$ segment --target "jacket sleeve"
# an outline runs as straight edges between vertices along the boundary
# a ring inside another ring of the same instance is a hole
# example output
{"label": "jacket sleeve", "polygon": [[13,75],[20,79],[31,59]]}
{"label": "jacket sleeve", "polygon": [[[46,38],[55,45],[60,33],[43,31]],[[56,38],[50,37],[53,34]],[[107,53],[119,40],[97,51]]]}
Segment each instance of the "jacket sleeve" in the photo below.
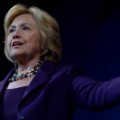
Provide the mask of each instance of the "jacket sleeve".
{"label": "jacket sleeve", "polygon": [[114,78],[110,80],[104,82],[100,82],[96,80],[93,80],[84,76],[85,75],[81,75],[81,73],[78,67],[79,66],[71,66],[68,72],[68,76],[71,78],[70,87],[70,95],[72,100],[72,104],[73,102],[75,106],[76,106],[84,109],[96,111],[97,110],[101,110],[108,109],[115,106],[116,105],[120,103],[120,77]]}

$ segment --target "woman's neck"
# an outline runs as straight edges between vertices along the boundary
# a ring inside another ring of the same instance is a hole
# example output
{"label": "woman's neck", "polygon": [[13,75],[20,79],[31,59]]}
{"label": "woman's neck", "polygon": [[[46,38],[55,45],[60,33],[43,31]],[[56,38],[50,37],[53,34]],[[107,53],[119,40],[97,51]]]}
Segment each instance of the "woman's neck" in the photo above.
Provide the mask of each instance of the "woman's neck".
{"label": "woman's neck", "polygon": [[25,61],[20,63],[19,61],[18,66],[18,71],[28,71],[34,67],[34,65],[35,67],[37,63],[41,61],[38,59],[33,59],[35,60]]}

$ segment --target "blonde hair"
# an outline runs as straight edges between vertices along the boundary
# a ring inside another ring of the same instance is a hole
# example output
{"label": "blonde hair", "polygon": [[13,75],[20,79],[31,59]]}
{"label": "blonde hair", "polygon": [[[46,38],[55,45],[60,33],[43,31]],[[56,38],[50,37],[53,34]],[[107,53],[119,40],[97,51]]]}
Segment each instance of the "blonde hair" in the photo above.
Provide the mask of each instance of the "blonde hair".
{"label": "blonde hair", "polygon": [[[22,14],[31,14],[34,19],[39,29],[40,34],[42,39],[42,47],[40,48],[41,54],[41,60],[49,60],[55,62],[59,62],[59,61],[61,58],[61,48],[60,31],[59,26],[56,20],[50,15],[45,11],[40,9],[40,8],[34,6],[27,8],[28,7],[22,4],[16,4],[8,11],[4,19],[4,23],[5,39],[6,41],[6,36],[7,38],[9,28],[13,20],[18,16]],[[15,63],[15,60],[10,56],[9,52],[6,47],[6,42],[5,44],[4,51],[5,55],[9,61]]]}

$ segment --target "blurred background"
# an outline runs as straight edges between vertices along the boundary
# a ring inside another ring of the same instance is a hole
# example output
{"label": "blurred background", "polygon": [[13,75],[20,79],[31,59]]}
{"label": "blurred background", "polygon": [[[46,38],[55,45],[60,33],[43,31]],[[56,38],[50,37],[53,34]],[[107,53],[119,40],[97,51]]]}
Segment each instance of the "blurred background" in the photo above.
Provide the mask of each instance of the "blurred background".
{"label": "blurred background", "polygon": [[[4,17],[7,12],[14,4],[19,3],[23,3],[29,6],[37,6],[45,10],[55,18],[58,22],[60,26],[61,33],[61,37],[63,49],[62,54],[62,63],[75,63],[80,65],[81,69],[85,72],[86,76],[99,81],[104,81],[109,80],[112,78],[120,76],[120,19],[120,2],[117,0],[55,0],[39,0],[41,1],[35,0],[13,0],[9,1],[5,0],[0,4],[0,80],[2,80],[9,71],[15,66],[7,60],[4,55],[4,36],[3,23]],[[84,110],[79,108],[74,112],[73,120],[120,120],[120,106],[118,105],[111,109],[100,112],[92,112]]]}

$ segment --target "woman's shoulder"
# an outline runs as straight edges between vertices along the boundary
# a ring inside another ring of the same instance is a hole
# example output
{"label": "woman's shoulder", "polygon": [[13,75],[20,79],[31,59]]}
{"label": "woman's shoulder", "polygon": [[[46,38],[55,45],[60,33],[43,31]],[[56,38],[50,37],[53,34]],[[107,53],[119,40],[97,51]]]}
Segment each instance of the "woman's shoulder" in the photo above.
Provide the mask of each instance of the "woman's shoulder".
{"label": "woman's shoulder", "polygon": [[56,67],[56,71],[63,71],[67,73],[69,75],[70,74],[74,74],[72,73],[77,74],[84,75],[84,73],[81,68],[79,64],[69,64],[65,63],[67,64],[58,64]]}
{"label": "woman's shoulder", "polygon": [[66,73],[67,74],[78,73],[82,75],[83,73],[83,72],[79,64],[63,63],[62,62],[56,63],[49,61],[44,61],[41,67],[41,69],[42,71],[52,73],[50,72],[54,73],[52,72],[57,73],[61,73],[65,74]]}
{"label": "woman's shoulder", "polygon": [[15,69],[16,68],[14,68],[10,70],[2,80],[1,81],[0,79],[0,84],[2,84],[2,81],[6,80],[7,79],[14,73]]}
{"label": "woman's shoulder", "polygon": [[3,79],[1,80],[0,81],[0,92],[1,90],[1,89],[4,84],[4,79]]}

